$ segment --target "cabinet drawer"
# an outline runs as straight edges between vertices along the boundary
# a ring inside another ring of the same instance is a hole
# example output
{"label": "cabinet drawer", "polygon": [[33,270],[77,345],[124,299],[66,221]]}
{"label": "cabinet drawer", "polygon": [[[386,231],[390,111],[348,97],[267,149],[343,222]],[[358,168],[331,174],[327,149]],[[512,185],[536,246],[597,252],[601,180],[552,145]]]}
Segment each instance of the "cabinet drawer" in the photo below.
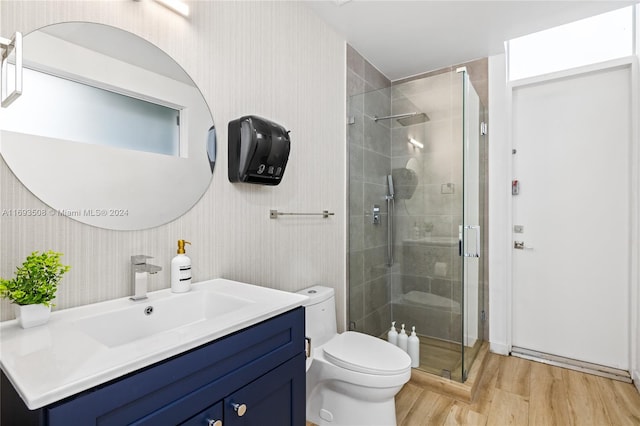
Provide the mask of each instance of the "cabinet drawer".
{"label": "cabinet drawer", "polygon": [[[305,424],[305,357],[303,353],[299,355],[230,395],[224,401],[224,426],[272,425],[285,426],[301,426]],[[236,411],[236,406],[243,406],[245,413],[239,417],[240,410]],[[302,375],[294,373],[302,370]]]}
{"label": "cabinet drawer", "polygon": [[[220,426],[224,425],[223,418],[223,405],[222,401],[221,401],[204,410],[180,425],[180,426]],[[219,420],[220,424],[218,425],[214,423]]]}
{"label": "cabinet drawer", "polygon": [[304,351],[304,308],[298,308],[177,356],[146,368],[46,408],[46,414],[50,425],[88,424],[113,425],[121,426],[127,424],[151,424],[151,417],[162,419],[162,424],[178,424],[187,420],[194,414],[206,409],[214,402],[222,399],[231,392],[256,379]]}

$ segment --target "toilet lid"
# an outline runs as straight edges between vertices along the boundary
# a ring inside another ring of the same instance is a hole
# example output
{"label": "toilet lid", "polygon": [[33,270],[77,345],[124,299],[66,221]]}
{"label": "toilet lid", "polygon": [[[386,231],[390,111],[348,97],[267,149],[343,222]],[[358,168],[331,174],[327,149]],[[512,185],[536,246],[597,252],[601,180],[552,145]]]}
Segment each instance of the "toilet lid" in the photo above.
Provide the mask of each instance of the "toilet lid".
{"label": "toilet lid", "polygon": [[394,375],[403,373],[410,369],[411,359],[406,353],[397,347],[383,340],[358,332],[347,331],[334,337],[323,346],[325,357],[334,364],[350,370],[369,374],[386,375]]}

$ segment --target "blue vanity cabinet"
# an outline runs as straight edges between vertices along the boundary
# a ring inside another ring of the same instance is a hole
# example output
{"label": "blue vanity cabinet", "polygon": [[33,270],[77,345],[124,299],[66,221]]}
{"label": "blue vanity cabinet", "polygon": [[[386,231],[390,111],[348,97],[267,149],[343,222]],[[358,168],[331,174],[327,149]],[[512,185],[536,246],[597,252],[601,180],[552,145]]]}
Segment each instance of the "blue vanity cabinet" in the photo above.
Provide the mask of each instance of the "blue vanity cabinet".
{"label": "blue vanity cabinet", "polygon": [[224,426],[244,426],[253,425],[257,426],[305,424],[305,407],[304,403],[294,406],[289,402],[299,396],[305,400],[305,380],[296,380],[288,371],[305,370],[305,358],[303,353],[298,356],[230,395],[224,401]]}
{"label": "blue vanity cabinet", "polygon": [[[220,420],[222,426],[254,426],[305,425],[305,404],[291,404],[301,396],[304,400],[305,382],[297,379],[291,372],[304,368],[305,360],[304,355],[300,354],[294,358],[228,396],[222,401],[209,407],[179,426],[204,426],[215,425],[215,421]],[[161,418],[154,424],[161,424]]]}
{"label": "blue vanity cabinet", "polygon": [[[120,426],[125,425],[214,425],[216,420],[221,420],[223,425],[305,426],[304,308],[300,307],[204,345],[46,407],[30,412],[42,420],[30,424],[57,426],[82,425]],[[2,411],[2,426],[10,426],[17,423],[5,422],[5,407],[3,402]]]}

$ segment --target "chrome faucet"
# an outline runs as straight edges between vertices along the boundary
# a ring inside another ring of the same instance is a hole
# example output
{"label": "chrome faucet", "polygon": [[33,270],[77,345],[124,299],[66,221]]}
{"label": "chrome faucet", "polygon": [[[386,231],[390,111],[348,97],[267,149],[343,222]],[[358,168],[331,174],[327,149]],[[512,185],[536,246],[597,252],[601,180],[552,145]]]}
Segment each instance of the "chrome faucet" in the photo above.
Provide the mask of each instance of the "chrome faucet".
{"label": "chrome faucet", "polygon": [[141,255],[131,256],[131,279],[134,295],[130,299],[135,301],[139,300],[143,300],[147,298],[147,283],[149,274],[154,274],[162,270],[160,266],[149,264],[147,263],[147,259],[153,258],[151,256]]}

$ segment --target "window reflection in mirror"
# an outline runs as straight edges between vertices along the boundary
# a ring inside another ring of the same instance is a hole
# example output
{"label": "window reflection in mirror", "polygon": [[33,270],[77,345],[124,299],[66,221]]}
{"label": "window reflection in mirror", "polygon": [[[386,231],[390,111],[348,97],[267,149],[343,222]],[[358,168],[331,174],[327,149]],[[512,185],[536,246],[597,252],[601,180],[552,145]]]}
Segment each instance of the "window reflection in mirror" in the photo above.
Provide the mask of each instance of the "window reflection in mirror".
{"label": "window reflection in mirror", "polygon": [[76,142],[89,143],[175,156],[179,156],[179,110],[55,76],[25,68],[23,72],[23,83],[29,89],[22,94],[20,101],[6,111],[6,122],[2,125],[5,130],[66,140]]}

